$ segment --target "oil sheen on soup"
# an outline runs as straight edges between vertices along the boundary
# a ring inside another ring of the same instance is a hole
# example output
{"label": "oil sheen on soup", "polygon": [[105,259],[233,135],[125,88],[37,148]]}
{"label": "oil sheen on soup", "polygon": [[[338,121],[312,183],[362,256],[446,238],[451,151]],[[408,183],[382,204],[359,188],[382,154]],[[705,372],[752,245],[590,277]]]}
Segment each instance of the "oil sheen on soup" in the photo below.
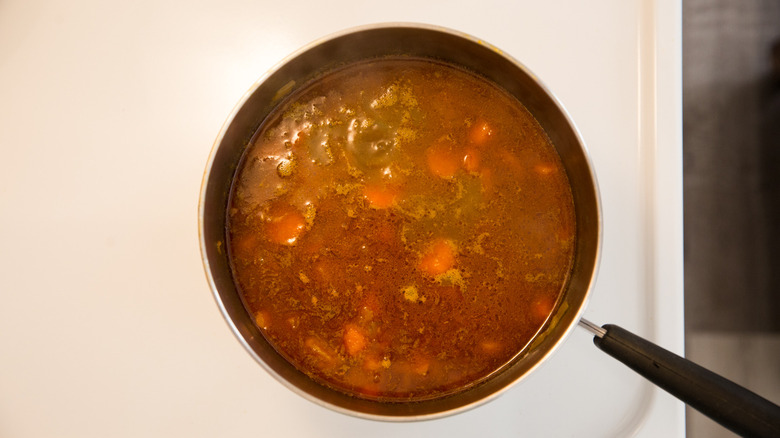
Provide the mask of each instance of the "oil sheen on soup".
{"label": "oil sheen on soup", "polygon": [[561,295],[571,270],[575,240],[575,219],[571,189],[561,161],[545,132],[520,102],[481,77],[446,64],[414,58],[390,58],[353,64],[324,75],[290,96],[264,121],[245,153],[233,183],[228,214],[228,246],[234,277],[246,306],[266,339],[295,367],[321,383],[351,395],[378,400],[432,399],[481,382],[525,349],[548,320]]}

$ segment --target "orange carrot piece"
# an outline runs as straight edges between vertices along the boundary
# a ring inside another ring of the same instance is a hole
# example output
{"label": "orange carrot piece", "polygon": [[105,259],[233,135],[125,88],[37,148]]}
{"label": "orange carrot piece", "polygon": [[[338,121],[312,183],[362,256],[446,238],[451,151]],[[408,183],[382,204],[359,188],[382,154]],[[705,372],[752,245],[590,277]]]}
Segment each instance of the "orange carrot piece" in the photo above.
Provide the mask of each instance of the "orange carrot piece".
{"label": "orange carrot piece", "polygon": [[285,209],[277,215],[271,217],[270,221],[267,222],[266,227],[267,234],[270,241],[278,244],[289,245],[294,245],[305,228],[306,224],[304,216],[296,210],[291,207],[289,209]]}
{"label": "orange carrot piece", "polygon": [[456,154],[447,145],[441,144],[437,144],[428,148],[426,152],[426,160],[429,170],[435,175],[445,179],[453,177],[459,168],[459,160]]}
{"label": "orange carrot piece", "polygon": [[353,324],[347,324],[345,328],[343,337],[346,350],[349,355],[354,356],[361,352],[367,346],[367,339],[360,328]]}
{"label": "orange carrot piece", "polygon": [[363,196],[369,203],[371,207],[378,209],[384,209],[393,206],[397,201],[400,195],[400,191],[397,186],[382,184],[365,184],[363,191]]}
{"label": "orange carrot piece", "polygon": [[473,173],[478,172],[480,165],[480,154],[478,150],[474,148],[468,148],[465,152],[462,160],[464,169],[468,172]]}
{"label": "orange carrot piece", "polygon": [[323,367],[333,366],[336,362],[336,355],[325,341],[319,338],[313,336],[308,338],[304,342],[305,346],[312,352],[314,357],[318,360]]}
{"label": "orange carrot piece", "polygon": [[542,322],[548,318],[552,311],[554,306],[554,300],[549,297],[544,296],[538,298],[533,302],[532,307],[532,313],[535,320]]}
{"label": "orange carrot piece", "polygon": [[378,394],[380,389],[379,381],[375,380],[376,371],[369,370],[359,367],[352,367],[343,375],[343,380],[353,388],[356,391],[369,396],[373,396]]}
{"label": "orange carrot piece", "polygon": [[493,135],[493,131],[490,125],[484,120],[478,119],[472,126],[469,131],[468,136],[470,142],[475,145],[482,145]]}
{"label": "orange carrot piece", "polygon": [[411,362],[411,370],[415,373],[422,376],[426,376],[430,368],[430,359],[424,356],[418,355],[413,358]]}
{"label": "orange carrot piece", "polygon": [[356,389],[359,391],[359,392],[370,397],[378,395],[380,391],[380,387],[379,383],[372,382]]}
{"label": "orange carrot piece", "polygon": [[482,351],[488,354],[494,354],[500,351],[502,347],[500,343],[494,340],[482,340],[479,345]]}
{"label": "orange carrot piece", "polygon": [[534,166],[534,171],[540,175],[548,175],[552,173],[555,169],[555,168],[552,164],[546,163],[539,163]]}
{"label": "orange carrot piece", "polygon": [[382,367],[382,360],[377,354],[373,353],[368,353],[363,360],[362,367],[367,371],[374,372],[380,370]]}
{"label": "orange carrot piece", "polygon": [[257,326],[262,329],[267,329],[270,325],[271,320],[269,312],[264,310],[262,310],[257,312],[255,316],[255,321]]}
{"label": "orange carrot piece", "polygon": [[431,244],[423,255],[419,263],[419,269],[426,274],[432,276],[436,276],[445,272],[452,268],[455,262],[455,251],[454,244],[447,239],[439,238]]}

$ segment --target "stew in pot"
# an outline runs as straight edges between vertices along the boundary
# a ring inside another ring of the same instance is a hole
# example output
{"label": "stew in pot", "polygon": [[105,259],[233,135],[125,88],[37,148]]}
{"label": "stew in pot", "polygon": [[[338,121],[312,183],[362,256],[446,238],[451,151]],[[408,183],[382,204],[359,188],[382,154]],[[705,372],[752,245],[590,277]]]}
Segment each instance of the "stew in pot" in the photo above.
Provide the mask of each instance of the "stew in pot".
{"label": "stew in pot", "polygon": [[429,60],[397,57],[355,63],[326,74],[287,97],[261,125],[244,154],[232,185],[228,211],[228,250],[234,277],[246,306],[266,339],[292,364],[321,383],[358,397],[392,401],[434,398],[480,382],[519,355],[548,322],[570,275],[576,235],[573,200],[567,176],[548,136],[520,102],[485,79],[457,67]]}

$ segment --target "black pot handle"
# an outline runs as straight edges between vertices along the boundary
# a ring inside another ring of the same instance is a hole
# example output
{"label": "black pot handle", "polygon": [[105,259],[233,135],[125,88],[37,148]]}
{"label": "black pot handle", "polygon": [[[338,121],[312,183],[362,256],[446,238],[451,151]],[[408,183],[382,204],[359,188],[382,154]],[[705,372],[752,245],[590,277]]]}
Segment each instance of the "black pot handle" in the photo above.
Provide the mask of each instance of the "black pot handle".
{"label": "black pot handle", "polygon": [[618,326],[609,324],[603,326],[601,330],[593,324],[583,320],[583,325],[595,333],[594,342],[597,347],[620,361],[655,384],[728,429],[742,436],[780,438],[780,407],[743,387],[650,342]]}

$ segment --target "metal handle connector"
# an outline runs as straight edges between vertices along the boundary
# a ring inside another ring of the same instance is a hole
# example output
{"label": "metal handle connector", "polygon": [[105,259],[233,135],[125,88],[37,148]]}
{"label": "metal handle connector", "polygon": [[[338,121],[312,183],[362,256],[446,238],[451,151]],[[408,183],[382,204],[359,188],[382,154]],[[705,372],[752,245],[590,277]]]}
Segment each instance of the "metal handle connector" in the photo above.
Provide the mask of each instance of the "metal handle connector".
{"label": "metal handle connector", "polygon": [[594,334],[596,337],[601,338],[606,334],[606,330],[603,328],[583,318],[579,319],[579,325]]}

